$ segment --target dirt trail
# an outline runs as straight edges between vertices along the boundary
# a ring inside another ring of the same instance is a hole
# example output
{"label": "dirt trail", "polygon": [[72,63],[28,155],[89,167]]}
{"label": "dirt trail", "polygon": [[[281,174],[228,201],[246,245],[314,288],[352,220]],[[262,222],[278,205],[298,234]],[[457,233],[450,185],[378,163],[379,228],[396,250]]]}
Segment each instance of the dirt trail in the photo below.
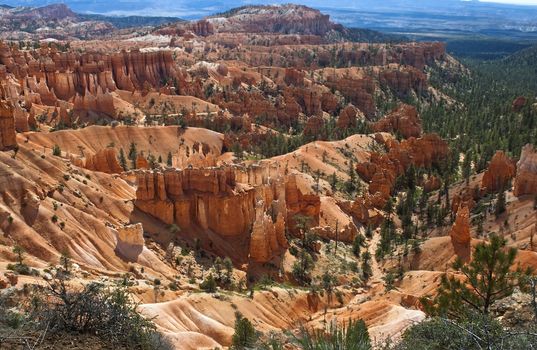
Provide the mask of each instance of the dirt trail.
{"label": "dirt trail", "polygon": [[372,276],[369,283],[373,286],[384,283],[383,280],[385,273],[381,269],[375,257],[375,253],[380,242],[380,229],[375,231],[372,238],[369,243],[367,250],[371,255],[371,260]]}

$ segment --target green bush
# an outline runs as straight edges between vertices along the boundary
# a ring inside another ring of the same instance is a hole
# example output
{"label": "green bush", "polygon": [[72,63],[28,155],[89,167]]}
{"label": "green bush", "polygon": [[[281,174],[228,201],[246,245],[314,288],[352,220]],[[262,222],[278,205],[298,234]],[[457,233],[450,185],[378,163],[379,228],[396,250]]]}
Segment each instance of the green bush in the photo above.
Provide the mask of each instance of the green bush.
{"label": "green bush", "polygon": [[201,283],[200,284],[200,289],[208,293],[215,293],[217,289],[217,284],[215,279],[213,275],[212,274],[208,274],[210,275]]}
{"label": "green bush", "polygon": [[256,331],[252,324],[248,319],[243,317],[238,311],[235,315],[236,318],[235,323],[235,331],[232,338],[232,344],[231,349],[236,350],[249,349],[253,349],[258,339],[258,336]]}
{"label": "green bush", "polygon": [[350,320],[347,326],[340,327],[336,324],[332,324],[326,331],[315,330],[311,331],[302,328],[299,336],[293,338],[294,342],[303,350],[368,350],[372,349],[369,335],[365,324],[362,320],[354,321]]}
{"label": "green bush", "polygon": [[170,347],[157,331],[153,322],[141,315],[138,311],[138,304],[134,303],[128,291],[124,286],[108,287],[100,283],[90,283],[80,288],[74,288],[64,278],[56,276],[47,287],[39,287],[29,312],[29,319],[35,320],[38,329],[47,329],[47,333],[56,333],[97,334],[102,339],[106,340],[112,346],[118,346],[133,349],[166,349]]}
{"label": "green bush", "polygon": [[509,349],[510,350],[522,350],[535,348],[537,345],[537,338],[533,332],[525,332],[521,331],[513,332],[503,329],[501,325],[493,319],[485,315],[478,313],[474,313],[471,318],[463,321],[454,321],[442,318],[433,318],[412,326],[404,333],[401,341],[397,344],[388,348],[395,350],[457,350],[461,349],[470,350],[486,349],[493,350]]}
{"label": "green bush", "polygon": [[59,145],[55,144],[52,149],[52,154],[55,156],[61,156],[61,147],[60,149]]}

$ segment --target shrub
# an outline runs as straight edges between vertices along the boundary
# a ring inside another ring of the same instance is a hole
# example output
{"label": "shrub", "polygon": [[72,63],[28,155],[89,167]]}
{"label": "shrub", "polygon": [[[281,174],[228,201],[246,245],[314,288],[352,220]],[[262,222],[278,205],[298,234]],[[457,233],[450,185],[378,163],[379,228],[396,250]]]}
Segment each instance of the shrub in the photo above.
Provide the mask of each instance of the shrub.
{"label": "shrub", "polygon": [[500,324],[495,320],[485,315],[476,312],[472,317],[464,321],[454,321],[436,317],[415,325],[406,330],[400,342],[391,348],[395,350],[434,350],[438,349],[447,350],[456,350],[460,349],[473,350],[483,349],[498,350],[502,349],[519,350],[536,348],[537,342],[537,337],[530,332],[520,331],[514,332],[510,332],[502,328]]}
{"label": "shrub", "polygon": [[61,147],[60,149],[59,145],[55,144],[52,149],[52,154],[55,156],[61,156]]}
{"label": "shrub", "polygon": [[294,263],[292,267],[292,273],[297,282],[304,284],[311,282],[311,278],[310,273],[314,266],[314,263],[311,255],[304,251],[300,251],[298,259]]}
{"label": "shrub", "polygon": [[238,350],[253,348],[257,342],[258,336],[256,331],[252,324],[248,319],[243,317],[238,311],[235,315],[236,318],[234,327],[235,331],[232,338],[232,344],[231,349]]}
{"label": "shrub", "polygon": [[217,289],[217,285],[216,280],[215,280],[213,275],[212,274],[208,274],[210,275],[201,283],[200,284],[200,289],[208,293],[215,293]]}
{"label": "shrub", "polygon": [[337,350],[341,349],[350,350],[368,350],[372,349],[369,335],[365,324],[362,320],[354,321],[350,320],[347,326],[340,327],[336,324],[331,324],[327,331],[313,330],[315,331],[309,331],[304,328],[302,328],[298,337],[294,337],[294,341],[302,350]]}
{"label": "shrub", "polygon": [[8,264],[7,266],[7,270],[13,271],[21,275],[25,275],[29,276],[32,275],[36,275],[39,273],[35,270],[31,269],[28,265],[24,264]]}
{"label": "shrub", "polygon": [[156,326],[151,320],[147,319],[138,312],[138,304],[133,302],[127,289],[123,286],[107,287],[103,284],[94,282],[86,285],[81,288],[73,288],[61,274],[53,279],[47,287],[39,287],[30,311],[29,317],[37,322],[37,329],[47,329],[47,332],[56,333],[97,334],[112,345],[135,349],[165,349],[169,347],[156,330]]}

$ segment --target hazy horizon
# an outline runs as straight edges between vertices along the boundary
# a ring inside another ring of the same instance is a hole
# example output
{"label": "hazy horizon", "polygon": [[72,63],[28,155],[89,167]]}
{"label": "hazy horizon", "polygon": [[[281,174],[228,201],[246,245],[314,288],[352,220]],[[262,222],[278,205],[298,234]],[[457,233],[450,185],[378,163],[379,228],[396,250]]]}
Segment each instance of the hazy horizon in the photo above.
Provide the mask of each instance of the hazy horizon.
{"label": "hazy horizon", "polygon": [[5,4],[11,6],[42,6],[55,3],[64,3],[78,13],[90,13],[121,16],[132,15],[155,16],[170,16],[191,19],[205,16],[237,7],[247,5],[296,3],[317,8],[332,8],[337,9],[348,8],[363,11],[386,8],[391,10],[394,4],[402,9],[429,10],[444,9],[450,6],[455,6],[463,9],[476,7],[485,9],[491,6],[508,7],[528,6],[537,7],[537,0],[447,0],[440,2],[428,0],[412,1],[391,0],[380,2],[368,0],[344,0],[336,2],[319,0],[299,0],[295,1],[283,0],[245,0],[237,2],[226,0],[203,0],[195,2],[180,0],[143,1],[139,0],[117,1],[95,0],[90,2],[81,0],[20,0],[16,1],[10,0],[0,0],[0,4]]}

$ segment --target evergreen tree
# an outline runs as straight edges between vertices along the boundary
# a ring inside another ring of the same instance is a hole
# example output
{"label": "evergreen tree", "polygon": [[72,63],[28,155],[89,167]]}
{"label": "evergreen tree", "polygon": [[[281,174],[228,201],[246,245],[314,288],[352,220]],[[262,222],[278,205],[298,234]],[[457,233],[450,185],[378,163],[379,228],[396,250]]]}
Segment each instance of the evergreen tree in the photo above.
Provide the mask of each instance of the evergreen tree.
{"label": "evergreen tree", "polygon": [[128,167],[127,166],[127,162],[125,156],[125,154],[123,148],[121,148],[119,154],[119,161],[120,165],[124,171],[127,171]]}
{"label": "evergreen tree", "polygon": [[372,275],[372,269],[370,265],[371,255],[369,251],[365,251],[362,257],[362,264],[361,266],[363,278],[367,282]]}
{"label": "evergreen tree", "polygon": [[25,249],[18,245],[15,245],[13,248],[13,253],[17,255],[17,264],[20,266],[24,265],[24,259]]}
{"label": "evergreen tree", "polygon": [[337,188],[337,179],[336,172],[334,172],[330,177],[330,184],[332,192],[335,192]]}
{"label": "evergreen tree", "polygon": [[362,234],[358,234],[353,241],[352,249],[353,253],[356,257],[360,257],[360,250],[365,244],[365,238]]}
{"label": "evergreen tree", "polygon": [[490,306],[496,301],[511,295],[516,287],[524,287],[531,270],[512,269],[517,252],[515,248],[505,249],[506,241],[502,237],[492,234],[489,243],[481,243],[476,246],[473,253],[471,262],[465,264],[459,257],[453,265],[453,268],[457,274],[465,277],[462,279],[454,274],[447,273],[442,276],[441,285],[437,296],[431,303],[426,300],[424,302],[429,312],[433,314],[445,314],[456,318],[465,317],[469,309],[484,314],[489,314]]}
{"label": "evergreen tree", "polygon": [[234,329],[235,331],[232,337],[232,342],[231,349],[236,350],[253,349],[257,341],[258,337],[257,333],[254,327],[250,321],[237,311],[235,317],[235,324]]}
{"label": "evergreen tree", "polygon": [[52,149],[52,154],[55,156],[61,156],[61,149],[59,145],[55,144]]}
{"label": "evergreen tree", "polygon": [[495,214],[497,218],[503,213],[506,211],[506,200],[505,191],[502,189],[498,194],[495,207]]}
{"label": "evergreen tree", "polygon": [[131,142],[128,157],[128,159],[131,160],[132,165],[131,169],[136,169],[136,161],[138,156],[136,144],[133,142]]}
{"label": "evergreen tree", "polygon": [[166,161],[167,166],[172,167],[173,165],[173,159],[171,151],[169,153],[168,151],[167,159],[167,163]]}

